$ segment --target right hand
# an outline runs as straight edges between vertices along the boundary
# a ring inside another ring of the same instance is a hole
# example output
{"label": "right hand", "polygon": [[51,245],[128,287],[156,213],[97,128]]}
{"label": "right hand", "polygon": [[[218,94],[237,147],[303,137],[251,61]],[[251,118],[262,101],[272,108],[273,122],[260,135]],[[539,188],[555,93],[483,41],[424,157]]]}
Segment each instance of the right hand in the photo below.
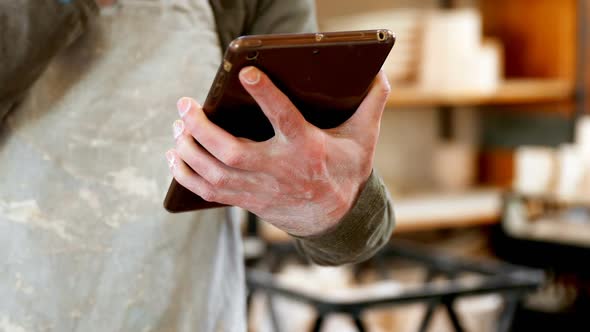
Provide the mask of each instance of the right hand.
{"label": "right hand", "polygon": [[301,237],[314,236],[323,234],[334,228],[354,205],[373,169],[374,152],[379,134],[381,117],[391,88],[383,72],[378,73],[368,94],[352,117],[336,128],[323,130],[310,124],[284,94],[259,69],[248,67],[241,70],[240,79],[244,87],[256,101],[273,126],[275,136],[261,143],[233,136],[209,120],[200,105],[190,98],[182,98],[177,105],[182,120],[177,120],[174,125],[176,148],[168,151],[166,155],[175,178],[181,185],[207,200],[240,207],[250,211],[288,233]]}

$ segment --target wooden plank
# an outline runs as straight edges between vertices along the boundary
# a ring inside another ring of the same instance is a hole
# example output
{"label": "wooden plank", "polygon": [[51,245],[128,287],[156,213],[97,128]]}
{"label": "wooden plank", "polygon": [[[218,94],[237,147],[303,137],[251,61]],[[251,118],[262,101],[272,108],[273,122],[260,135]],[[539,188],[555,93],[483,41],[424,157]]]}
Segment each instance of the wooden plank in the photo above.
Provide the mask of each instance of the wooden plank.
{"label": "wooden plank", "polygon": [[573,96],[574,88],[572,81],[568,80],[554,79],[515,79],[511,80],[507,80],[501,84],[495,92],[489,93],[469,92],[471,91],[447,93],[438,93],[434,91],[425,91],[416,86],[393,86],[391,95],[388,101],[387,106],[391,108],[408,107],[425,107],[445,105],[452,106],[510,105],[543,103],[556,102],[566,102]]}
{"label": "wooden plank", "polygon": [[[503,190],[492,188],[490,189],[476,189],[468,192],[451,194],[433,193],[415,195],[411,197],[394,198],[393,202],[396,224],[395,233],[423,231],[450,228],[460,228],[490,225],[499,223],[502,209],[502,198]],[[259,225],[262,238],[272,242],[287,242],[293,240],[289,235],[268,223],[262,221]]]}
{"label": "wooden plank", "polygon": [[480,183],[484,185],[488,185],[507,189],[511,189],[514,178],[514,151],[509,149],[503,149],[498,148],[494,149],[486,149],[480,152],[479,161],[479,171]]}
{"label": "wooden plank", "polygon": [[449,194],[434,193],[430,194],[423,194],[418,196],[394,199],[394,209],[396,217],[396,232],[409,232],[447,228],[460,228],[494,224],[499,222],[502,208],[502,191],[498,189],[481,189],[463,193]]}
{"label": "wooden plank", "polygon": [[542,77],[561,78],[574,81],[576,73],[576,46],[577,0],[482,0],[480,3],[483,17],[484,33],[488,36],[500,39],[504,47],[505,73],[507,78],[522,77]]}

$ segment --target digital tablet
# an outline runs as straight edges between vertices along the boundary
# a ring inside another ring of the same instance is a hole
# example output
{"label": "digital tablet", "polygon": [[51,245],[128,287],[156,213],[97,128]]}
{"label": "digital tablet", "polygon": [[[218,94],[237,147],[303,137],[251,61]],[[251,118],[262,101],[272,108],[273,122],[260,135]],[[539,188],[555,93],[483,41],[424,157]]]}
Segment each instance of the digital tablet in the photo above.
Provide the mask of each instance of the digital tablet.
{"label": "digital tablet", "polygon": [[[395,42],[395,37],[391,31],[383,29],[375,30],[296,34],[252,35],[240,37],[231,42],[225,54],[204,104],[203,109],[209,119],[236,137],[242,137],[257,141],[264,141],[273,137],[274,131],[269,121],[254,100],[242,86],[238,76],[241,69],[247,66],[255,66],[265,73],[280,90],[286,95],[302,114],[308,122],[320,128],[326,129],[336,127],[350,118],[367,94],[372,82],[382,66]],[[218,203],[206,201],[173,180],[170,186],[163,205],[169,212],[180,212],[224,206]]]}

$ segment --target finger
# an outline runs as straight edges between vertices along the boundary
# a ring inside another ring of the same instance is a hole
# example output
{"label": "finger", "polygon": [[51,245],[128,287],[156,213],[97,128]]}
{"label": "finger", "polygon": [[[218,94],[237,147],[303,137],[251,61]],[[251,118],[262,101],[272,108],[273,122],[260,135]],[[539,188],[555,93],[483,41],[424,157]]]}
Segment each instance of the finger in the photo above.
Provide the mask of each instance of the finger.
{"label": "finger", "polygon": [[275,134],[291,139],[298,136],[307,128],[308,124],[302,115],[292,103],[271,81],[266,75],[256,68],[250,66],[241,70],[239,76],[243,86],[255,100],[271,123],[275,131]]}
{"label": "finger", "polygon": [[217,159],[226,165],[234,168],[245,169],[250,169],[255,166],[257,160],[261,154],[256,153],[256,147],[253,143],[238,139],[209,120],[206,116],[200,105],[192,99],[184,97],[179,100],[178,105],[179,112],[184,122],[184,130],[193,137],[210,153]]}
{"label": "finger", "polygon": [[203,178],[216,189],[227,189],[239,187],[243,177],[238,170],[227,166],[216,159],[203,148],[196,143],[192,136],[182,135],[177,139],[176,151],[182,160],[195,172]]}
{"label": "finger", "polygon": [[367,95],[364,99],[359,107],[350,119],[334,130],[337,133],[350,137],[357,138],[361,140],[366,139],[374,139],[378,134],[381,118],[386,105],[391,88],[386,76],[381,69],[375,78]]}
{"label": "finger", "polygon": [[205,200],[211,202],[221,202],[222,197],[219,191],[209,184],[206,180],[196,173],[191,170],[181,159],[179,155],[173,150],[166,151],[166,158],[167,158],[169,167],[174,177],[178,183],[192,192],[198,195]]}
{"label": "finger", "polygon": [[240,190],[230,190],[216,187],[212,185],[205,179],[191,169],[181,158],[178,151],[172,150],[165,152],[169,167],[174,177],[179,184],[196,194],[205,200],[211,202],[216,202],[228,205],[238,206],[247,209],[251,206],[256,207],[256,195],[251,190],[261,187],[254,182]]}

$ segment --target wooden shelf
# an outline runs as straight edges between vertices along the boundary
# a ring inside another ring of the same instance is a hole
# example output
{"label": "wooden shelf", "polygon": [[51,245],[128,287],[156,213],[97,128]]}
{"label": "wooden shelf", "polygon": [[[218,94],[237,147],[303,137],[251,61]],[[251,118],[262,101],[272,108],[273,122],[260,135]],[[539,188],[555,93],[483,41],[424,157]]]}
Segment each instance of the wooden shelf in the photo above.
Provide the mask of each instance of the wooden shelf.
{"label": "wooden shelf", "polygon": [[534,223],[527,222],[526,226],[522,226],[517,230],[511,230],[510,235],[514,237],[526,240],[538,241],[554,243],[566,245],[573,245],[586,248],[590,247],[590,227],[586,224],[578,224],[556,219],[544,218],[534,222]]}
{"label": "wooden shelf", "polygon": [[548,203],[554,205],[573,208],[574,207],[582,208],[586,208],[590,209],[590,197],[586,197],[580,193],[579,197],[565,198],[561,198],[554,194],[538,194],[532,195],[520,193],[513,193],[512,195],[521,199],[526,199],[544,203]]}
{"label": "wooden shelf", "polygon": [[407,232],[448,228],[455,228],[477,226],[494,224],[500,221],[502,206],[502,189],[481,189],[463,193],[449,194],[434,193],[405,198],[393,199],[397,225],[395,232]]}
{"label": "wooden shelf", "polygon": [[493,105],[511,105],[562,102],[570,100],[573,96],[574,91],[572,82],[566,80],[552,79],[511,79],[503,82],[494,93],[462,92],[440,93],[425,91],[415,86],[397,86],[393,85],[391,94],[387,104],[389,108],[410,107],[445,106],[470,106]]}
{"label": "wooden shelf", "polygon": [[[396,222],[395,233],[433,230],[448,228],[457,228],[489,225],[499,223],[502,210],[502,189],[477,189],[463,193],[447,194],[438,193],[422,194],[410,197],[393,198],[393,204]],[[260,222],[261,236],[268,241],[275,242],[283,242],[292,240],[287,234],[275,227],[265,222]]]}

